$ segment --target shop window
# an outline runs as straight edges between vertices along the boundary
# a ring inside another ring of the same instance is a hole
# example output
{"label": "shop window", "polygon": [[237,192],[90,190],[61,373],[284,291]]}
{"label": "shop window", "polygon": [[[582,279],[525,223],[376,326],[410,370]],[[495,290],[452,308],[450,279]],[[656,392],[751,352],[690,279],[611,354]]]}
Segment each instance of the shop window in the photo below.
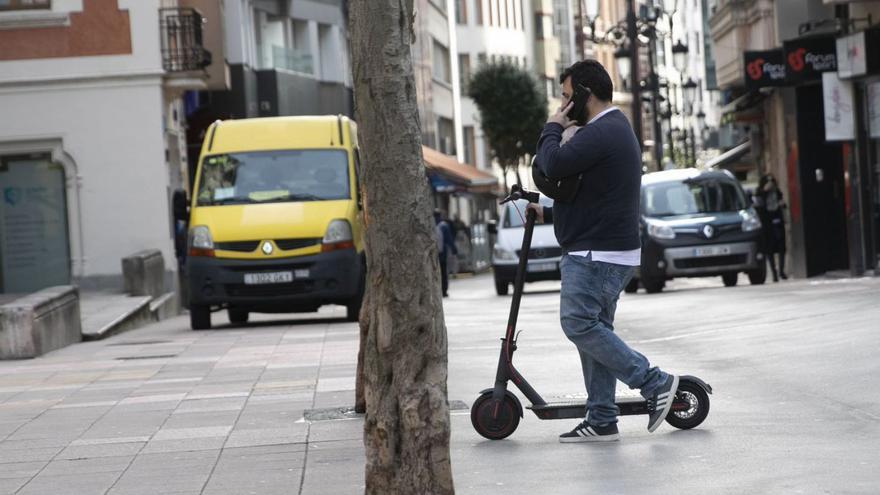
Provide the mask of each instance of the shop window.
{"label": "shop window", "polygon": [[0,225],[0,293],[27,293],[56,285],[70,284],[70,264],[64,170],[61,166],[52,162],[48,154],[0,157]]}

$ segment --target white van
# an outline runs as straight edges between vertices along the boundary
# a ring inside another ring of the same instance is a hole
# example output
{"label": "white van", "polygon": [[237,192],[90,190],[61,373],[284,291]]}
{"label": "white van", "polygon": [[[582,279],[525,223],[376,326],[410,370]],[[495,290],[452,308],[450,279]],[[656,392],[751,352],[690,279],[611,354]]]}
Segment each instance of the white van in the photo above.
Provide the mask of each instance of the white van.
{"label": "white van", "polygon": [[[524,223],[527,201],[521,200],[504,204],[500,214],[500,223],[496,229],[497,234],[493,251],[492,262],[496,291],[498,295],[506,295],[515,279],[524,232]],[[561,259],[562,251],[557,241],[552,224],[535,224],[525,277],[526,282],[549,280],[560,280],[559,263]],[[553,200],[541,194],[540,205],[549,207],[553,205]]]}

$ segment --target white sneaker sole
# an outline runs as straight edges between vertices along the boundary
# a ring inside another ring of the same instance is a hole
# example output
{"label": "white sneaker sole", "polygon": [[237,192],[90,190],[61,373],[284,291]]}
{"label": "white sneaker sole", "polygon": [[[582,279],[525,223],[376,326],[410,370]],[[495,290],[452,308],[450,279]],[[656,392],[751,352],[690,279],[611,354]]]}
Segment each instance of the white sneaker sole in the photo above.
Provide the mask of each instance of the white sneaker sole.
{"label": "white sneaker sole", "polygon": [[595,436],[581,437],[559,437],[559,443],[590,443],[611,442],[619,440],[619,434],[614,434],[610,435]]}
{"label": "white sneaker sole", "polygon": [[659,418],[660,418],[657,422],[653,424],[649,424],[648,431],[653,432],[664,422],[666,417],[671,409],[679,383],[679,375],[673,375],[673,382],[672,386],[670,390],[670,395],[669,399],[664,406],[662,413]]}

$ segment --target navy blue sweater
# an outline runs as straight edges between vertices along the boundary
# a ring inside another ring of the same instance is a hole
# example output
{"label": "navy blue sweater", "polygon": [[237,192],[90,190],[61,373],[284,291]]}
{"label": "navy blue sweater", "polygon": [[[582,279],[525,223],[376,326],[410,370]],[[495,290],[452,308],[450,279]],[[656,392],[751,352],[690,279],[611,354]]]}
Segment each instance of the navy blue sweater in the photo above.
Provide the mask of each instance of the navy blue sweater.
{"label": "navy blue sweater", "polygon": [[564,146],[560,146],[563,127],[555,123],[547,123],[538,142],[536,164],[549,178],[558,179],[584,173],[575,200],[571,203],[556,202],[553,208],[545,208],[545,215],[552,219],[556,236],[564,252],[591,250],[602,251],[625,251],[639,248],[639,208],[641,173],[641,150],[630,123],[621,111],[615,109],[580,129]]}

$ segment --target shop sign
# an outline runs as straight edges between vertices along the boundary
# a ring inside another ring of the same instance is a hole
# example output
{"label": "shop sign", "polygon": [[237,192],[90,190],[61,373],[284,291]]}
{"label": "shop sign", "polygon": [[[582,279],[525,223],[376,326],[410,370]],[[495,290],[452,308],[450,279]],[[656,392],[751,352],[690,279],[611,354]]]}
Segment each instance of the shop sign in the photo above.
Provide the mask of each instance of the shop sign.
{"label": "shop sign", "polygon": [[813,37],[801,38],[784,42],[783,48],[786,68],[786,79],[788,83],[794,84],[821,79],[823,73],[837,70],[836,42],[833,36],[815,36]]}
{"label": "shop sign", "polygon": [[838,73],[841,78],[848,78],[880,73],[880,26],[836,39],[836,49],[838,65]]}
{"label": "shop sign", "polygon": [[854,117],[854,103],[852,83],[847,81],[842,81],[835,72],[822,73],[822,79],[825,121],[825,132],[827,141],[842,141],[855,139]]}
{"label": "shop sign", "polygon": [[871,138],[880,139],[880,81],[866,85],[867,103],[869,122],[869,130]]}
{"label": "shop sign", "polygon": [[783,52],[780,48],[775,50],[757,51],[745,51],[744,56],[745,78],[745,84],[748,89],[757,89],[762,87],[775,86],[784,86],[786,83],[786,71]]}

